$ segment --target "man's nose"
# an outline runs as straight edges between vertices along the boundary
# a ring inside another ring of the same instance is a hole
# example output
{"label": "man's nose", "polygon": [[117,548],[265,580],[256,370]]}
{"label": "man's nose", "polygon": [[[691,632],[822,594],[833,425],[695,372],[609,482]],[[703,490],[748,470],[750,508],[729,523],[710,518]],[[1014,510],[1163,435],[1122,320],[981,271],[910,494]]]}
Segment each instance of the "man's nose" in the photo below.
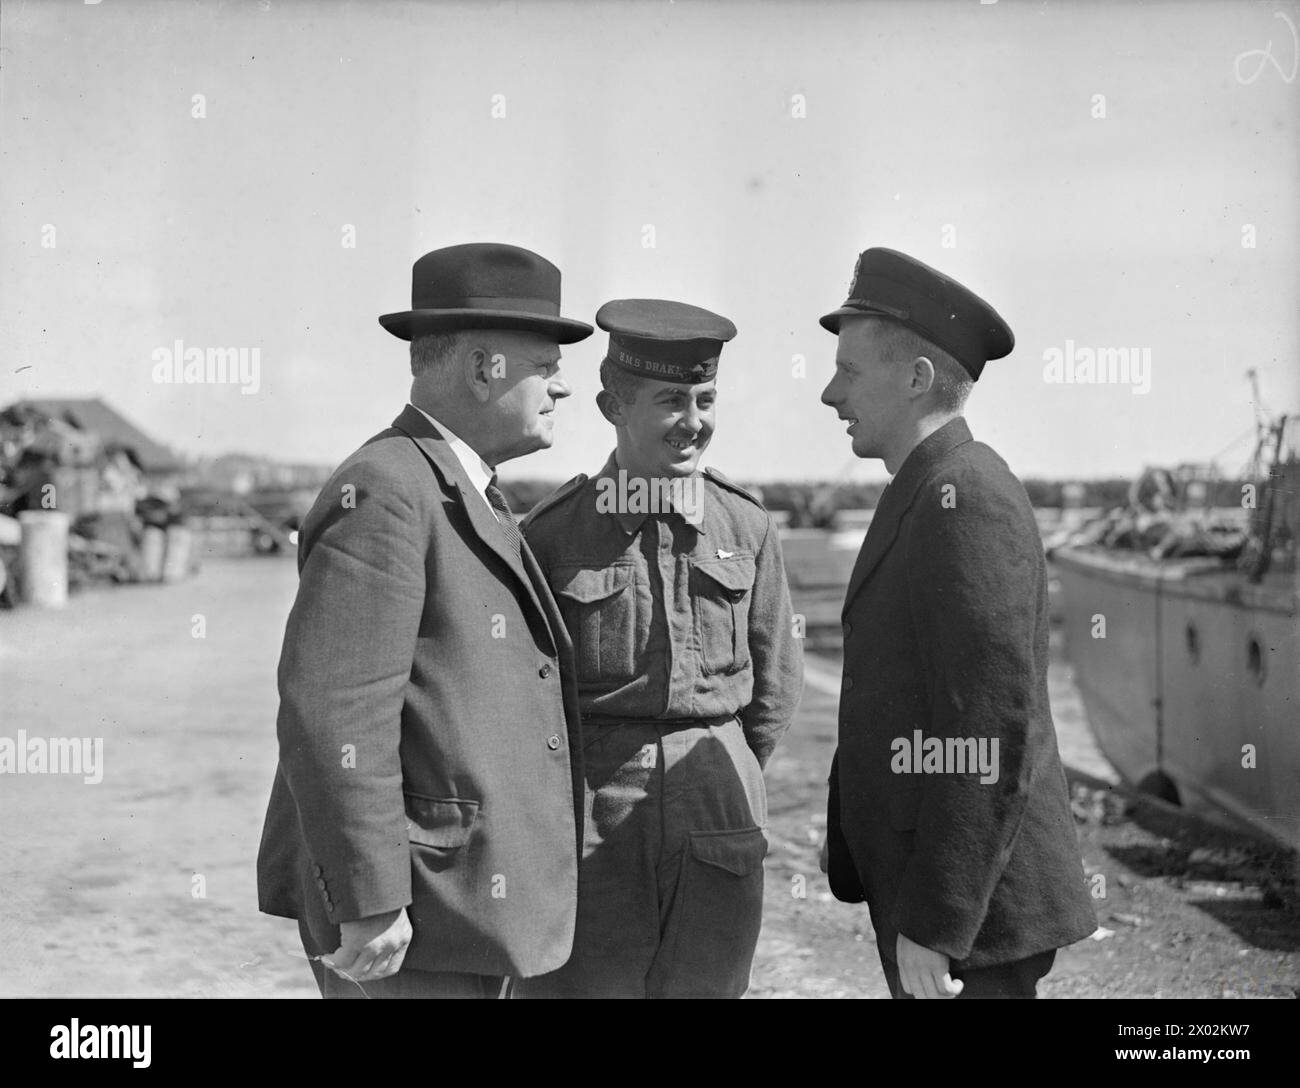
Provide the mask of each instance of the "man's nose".
{"label": "man's nose", "polygon": [[552,399],[557,400],[570,396],[572,391],[566,380],[558,374],[552,377],[548,385],[548,392]]}
{"label": "man's nose", "polygon": [[831,407],[836,407],[838,398],[832,394],[832,389],[834,385],[834,379],[832,379],[823,390],[820,396],[821,402]]}
{"label": "man's nose", "polygon": [[682,423],[685,428],[693,434],[697,434],[702,430],[703,424],[700,410],[697,404],[692,403],[686,410],[682,418]]}

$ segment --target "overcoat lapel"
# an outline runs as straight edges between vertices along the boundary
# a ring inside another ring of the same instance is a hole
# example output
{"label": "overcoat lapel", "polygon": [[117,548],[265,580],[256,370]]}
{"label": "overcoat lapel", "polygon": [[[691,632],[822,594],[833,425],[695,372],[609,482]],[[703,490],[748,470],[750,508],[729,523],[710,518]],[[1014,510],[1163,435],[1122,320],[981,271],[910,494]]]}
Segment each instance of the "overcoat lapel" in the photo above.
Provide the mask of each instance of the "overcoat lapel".
{"label": "overcoat lapel", "polygon": [[956,417],[927,437],[912,451],[882,494],[851,574],[842,611],[842,617],[847,615],[852,600],[865,584],[897,538],[903,518],[914,500],[917,492],[934,467],[952,450],[973,439],[964,418]]}
{"label": "overcoat lapel", "polygon": [[[543,605],[533,578],[526,569],[523,558],[512,548],[495,516],[484,500],[480,501],[460,461],[449,448],[446,441],[417,409],[408,405],[392,424],[395,428],[404,432],[412,439],[448,485],[454,488],[471,526],[480,538],[512,571],[545,621],[554,649],[559,645],[554,604],[549,609]],[[536,569],[536,562],[529,552],[532,567]],[[521,541],[521,549],[527,550],[527,541]]]}

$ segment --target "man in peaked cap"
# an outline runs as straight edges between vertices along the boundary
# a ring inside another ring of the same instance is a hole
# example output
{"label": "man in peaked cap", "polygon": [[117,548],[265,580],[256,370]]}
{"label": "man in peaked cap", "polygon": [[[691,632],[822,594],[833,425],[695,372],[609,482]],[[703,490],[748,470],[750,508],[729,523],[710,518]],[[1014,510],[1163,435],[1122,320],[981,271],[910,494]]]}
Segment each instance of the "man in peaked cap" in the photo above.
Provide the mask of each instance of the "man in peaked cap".
{"label": "man in peaked cap", "polygon": [[746,989],[761,920],[766,809],[762,769],[790,723],[801,694],[802,667],[777,531],[758,499],[698,462],[714,431],[717,369],[722,345],[736,334],[732,322],[699,307],[664,300],[619,300],[601,307],[595,322],[611,334],[596,403],[617,434],[616,448],[596,477],[577,476],[534,509],[523,526],[574,639],[585,738],[586,832],[573,958],[559,971],[524,984],[524,996],[649,997],[739,997]]}
{"label": "man in peaked cap", "polygon": [[882,459],[893,478],[882,495],[849,582],[843,613],[844,657],[837,753],[832,764],[824,865],[837,899],[868,903],[887,982],[894,997],[1033,997],[1057,950],[1095,930],[1048,700],[1048,621],[1045,565],[1039,534],[1025,491],[1000,456],[972,438],[961,408],[987,362],[1011,353],[1013,332],[991,306],[956,281],[897,251],[871,248],[860,255],[847,302],[820,322],[839,338],[835,373],[820,398],[845,420],[856,456]]}
{"label": "man in peaked cap", "polygon": [[411,345],[412,399],[389,426],[348,457],[325,486],[300,530],[298,594],[288,620],[279,667],[279,760],[258,857],[259,907],[295,919],[324,997],[509,996],[513,978],[548,973],[569,959],[574,927],[583,813],[579,726],[572,648],[557,607],[495,481],[497,464],[551,445],[554,405],[570,391],[558,374],[559,346],[591,335],[592,326],[560,316],[560,270],[533,252],[509,245],[472,243],[427,253],[413,266],[412,309],[380,317],[382,327]]}

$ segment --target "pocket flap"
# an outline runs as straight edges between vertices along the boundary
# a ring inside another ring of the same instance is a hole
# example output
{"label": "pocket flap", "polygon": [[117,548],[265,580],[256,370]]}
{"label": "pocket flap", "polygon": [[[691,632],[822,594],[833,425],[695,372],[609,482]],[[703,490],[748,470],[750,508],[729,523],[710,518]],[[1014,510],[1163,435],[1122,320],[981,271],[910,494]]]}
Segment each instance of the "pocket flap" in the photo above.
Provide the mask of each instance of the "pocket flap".
{"label": "pocket flap", "polygon": [[610,597],[626,589],[631,583],[633,575],[632,568],[627,566],[616,566],[599,569],[573,568],[556,568],[554,591],[557,595],[582,603],[590,603]]}
{"label": "pocket flap", "polygon": [[468,840],[479,811],[479,802],[459,799],[436,799],[405,793],[408,838],[411,843],[433,847],[450,848],[463,846]]}
{"label": "pocket flap", "polygon": [[762,830],[756,827],[739,831],[709,832],[699,832],[692,834],[690,847],[692,854],[698,861],[718,867],[738,876],[746,876],[760,868],[768,850],[768,843]]}
{"label": "pocket flap", "polygon": [[753,588],[756,573],[755,560],[748,556],[738,555],[724,559],[715,558],[697,559],[692,562],[696,569],[728,591],[729,595],[739,596]]}

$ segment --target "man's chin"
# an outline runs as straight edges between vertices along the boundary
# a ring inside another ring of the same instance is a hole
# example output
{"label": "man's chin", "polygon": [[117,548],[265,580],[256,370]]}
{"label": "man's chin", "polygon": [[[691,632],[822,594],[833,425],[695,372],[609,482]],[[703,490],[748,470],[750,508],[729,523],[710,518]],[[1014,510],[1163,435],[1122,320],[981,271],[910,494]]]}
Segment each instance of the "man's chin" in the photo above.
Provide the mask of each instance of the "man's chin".
{"label": "man's chin", "polygon": [[698,469],[699,457],[697,456],[686,461],[674,461],[661,465],[660,471],[656,475],[669,478],[682,478],[692,476]]}
{"label": "man's chin", "polygon": [[692,451],[690,457],[680,460],[673,458],[668,460],[663,475],[674,477],[689,477],[698,472],[703,454],[707,448],[707,442],[702,445],[697,445]]}
{"label": "man's chin", "polygon": [[498,456],[497,463],[518,458],[551,447],[553,443],[552,436],[549,432],[545,434],[530,434],[524,437],[506,452]]}

